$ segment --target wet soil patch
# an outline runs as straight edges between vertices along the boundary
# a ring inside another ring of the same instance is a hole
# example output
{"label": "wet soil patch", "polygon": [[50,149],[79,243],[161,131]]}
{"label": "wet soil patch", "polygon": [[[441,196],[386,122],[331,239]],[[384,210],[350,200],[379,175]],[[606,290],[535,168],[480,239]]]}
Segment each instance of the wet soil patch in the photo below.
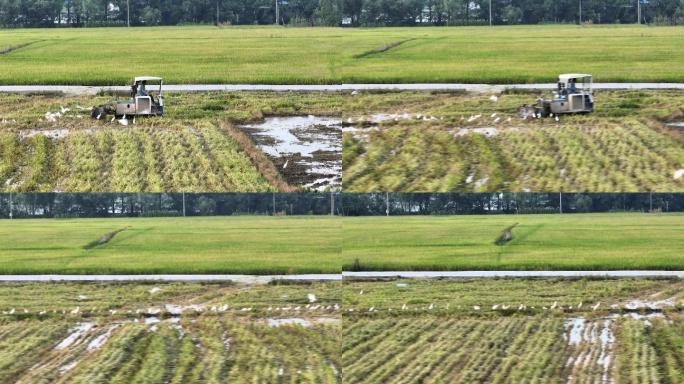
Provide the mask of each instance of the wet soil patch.
{"label": "wet soil patch", "polygon": [[260,123],[245,125],[238,127],[244,132],[248,134],[257,145],[271,160],[278,171],[289,184],[308,190],[317,190],[338,189],[341,185],[341,150],[342,124],[340,118],[330,117],[320,117],[319,116],[271,117]]}

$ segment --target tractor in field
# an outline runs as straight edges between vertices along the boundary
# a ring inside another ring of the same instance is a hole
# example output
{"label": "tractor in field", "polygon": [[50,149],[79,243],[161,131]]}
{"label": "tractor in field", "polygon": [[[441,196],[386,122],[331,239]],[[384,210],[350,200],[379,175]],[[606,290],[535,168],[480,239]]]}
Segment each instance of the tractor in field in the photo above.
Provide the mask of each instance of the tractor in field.
{"label": "tractor in field", "polygon": [[[117,118],[125,116],[135,117],[136,116],[162,116],[164,111],[163,88],[163,79],[159,77],[142,76],[134,78],[131,88],[131,98],[124,100],[111,100],[102,105],[93,107],[91,111],[91,117],[99,120],[104,118],[108,115],[112,115]],[[158,90],[155,98],[154,91],[147,89],[148,85],[158,86]]]}
{"label": "tractor in field", "polygon": [[557,88],[553,93],[553,97],[550,99],[538,98],[536,104],[530,107],[526,106],[521,107],[519,111],[521,116],[525,117],[531,115],[535,117],[544,117],[563,114],[578,113],[588,113],[593,112],[594,106],[594,101],[592,91],[592,76],[588,74],[561,74],[558,79]]}

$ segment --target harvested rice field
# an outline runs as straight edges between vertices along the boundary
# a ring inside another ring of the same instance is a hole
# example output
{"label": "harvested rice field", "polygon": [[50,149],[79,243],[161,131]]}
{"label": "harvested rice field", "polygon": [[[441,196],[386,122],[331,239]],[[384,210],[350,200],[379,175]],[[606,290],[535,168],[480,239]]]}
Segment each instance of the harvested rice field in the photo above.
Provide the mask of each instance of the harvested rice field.
{"label": "harvested rice field", "polygon": [[527,382],[556,383],[680,383],[684,378],[681,362],[684,357],[683,282],[670,280],[395,280],[378,282],[344,282],[342,359],[345,383],[441,383],[448,382],[471,383],[514,383]]}
{"label": "harvested rice field", "polygon": [[[166,113],[164,117],[150,118],[94,119],[90,118],[90,108],[118,96],[76,97],[49,95],[0,95],[0,192],[221,192],[316,191],[339,190],[341,183],[341,135],[340,118],[344,95],[338,94],[300,93],[286,95],[265,92],[248,93],[170,94],[166,96]],[[320,119],[338,121],[331,126],[319,125]],[[288,124],[289,119],[299,119],[299,124]]]}
{"label": "harvested rice field", "polygon": [[183,383],[264,382],[341,383],[339,348],[341,324],[339,309],[339,284],[317,283],[313,284],[249,286],[210,284],[52,284],[0,285],[0,381],[18,383]]}
{"label": "harvested rice field", "polygon": [[358,96],[352,108],[345,112],[343,142],[343,189],[348,192],[394,191],[401,192],[480,192],[484,191],[541,192],[632,192],[643,191],[672,192],[684,189],[684,133],[680,124],[684,118],[684,93],[675,91],[616,91],[595,93],[595,113],[584,115],[565,115],[543,118],[519,115],[518,107],[532,104],[544,92],[511,92],[495,95],[486,94],[432,93],[366,94]]}

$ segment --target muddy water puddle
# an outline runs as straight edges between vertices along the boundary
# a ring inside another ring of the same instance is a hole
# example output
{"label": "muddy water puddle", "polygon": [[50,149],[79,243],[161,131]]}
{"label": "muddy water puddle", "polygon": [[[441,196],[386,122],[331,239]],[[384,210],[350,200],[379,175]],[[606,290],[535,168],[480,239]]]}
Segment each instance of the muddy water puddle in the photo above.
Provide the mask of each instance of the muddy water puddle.
{"label": "muddy water puddle", "polygon": [[270,117],[259,123],[240,126],[271,159],[276,167],[289,184],[303,187],[307,189],[316,190],[339,189],[341,185],[341,152],[342,120],[335,117],[310,116]]}

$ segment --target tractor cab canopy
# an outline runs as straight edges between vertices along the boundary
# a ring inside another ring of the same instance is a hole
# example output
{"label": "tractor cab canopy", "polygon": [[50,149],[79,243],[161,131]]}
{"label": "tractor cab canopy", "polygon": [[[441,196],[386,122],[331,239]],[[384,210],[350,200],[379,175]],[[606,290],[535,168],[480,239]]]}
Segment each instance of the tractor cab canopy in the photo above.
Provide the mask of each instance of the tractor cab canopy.
{"label": "tractor cab canopy", "polygon": [[559,91],[563,90],[567,90],[568,93],[592,93],[592,75],[588,74],[561,74],[558,78],[558,85]]}
{"label": "tractor cab canopy", "polygon": [[132,87],[137,90],[143,85],[154,84],[158,84],[159,86],[158,91],[160,96],[162,93],[163,80],[161,77],[145,76],[138,76],[140,77],[135,77],[133,83]]}

